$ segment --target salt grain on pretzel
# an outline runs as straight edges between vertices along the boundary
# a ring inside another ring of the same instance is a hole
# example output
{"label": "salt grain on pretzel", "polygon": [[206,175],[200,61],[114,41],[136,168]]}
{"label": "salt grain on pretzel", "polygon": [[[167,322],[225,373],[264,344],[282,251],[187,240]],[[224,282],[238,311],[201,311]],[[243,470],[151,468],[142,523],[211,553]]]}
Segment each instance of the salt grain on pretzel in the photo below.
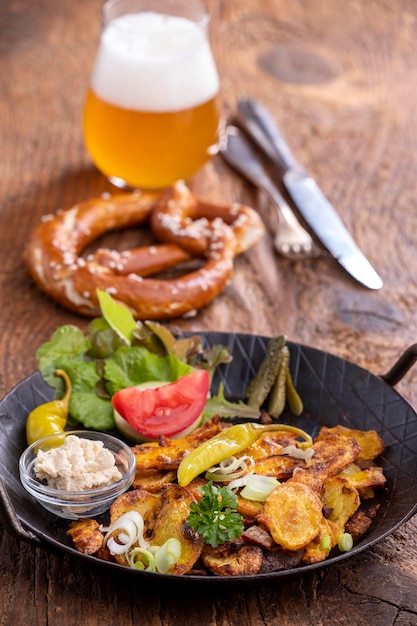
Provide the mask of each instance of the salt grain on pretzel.
{"label": "salt grain on pretzel", "polygon": [[[125,304],[137,319],[167,319],[187,314],[207,304],[223,290],[232,275],[234,257],[253,246],[265,232],[258,214],[253,209],[237,204],[222,204],[205,202],[194,197],[184,183],[178,182],[164,194],[145,192],[102,197],[79,204],[68,210],[43,219],[31,235],[26,248],[26,261],[29,274],[41,289],[63,305],[77,313],[93,317],[100,314],[96,294],[97,288],[111,293],[115,300]],[[79,256],[88,244],[107,232],[140,225],[148,222],[157,240],[162,243],[123,252],[101,249],[86,258]],[[205,259],[202,267],[179,278],[163,280],[145,277],[185,261],[195,256]]]}

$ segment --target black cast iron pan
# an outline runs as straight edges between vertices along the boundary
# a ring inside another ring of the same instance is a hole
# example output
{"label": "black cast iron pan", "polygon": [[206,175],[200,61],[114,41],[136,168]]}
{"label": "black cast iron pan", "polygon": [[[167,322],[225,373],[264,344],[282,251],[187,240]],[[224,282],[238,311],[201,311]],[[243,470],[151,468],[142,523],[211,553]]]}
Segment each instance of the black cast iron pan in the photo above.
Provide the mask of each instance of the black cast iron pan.
{"label": "black cast iron pan", "polygon": [[[346,360],[313,348],[290,342],[291,368],[295,384],[304,402],[305,411],[298,419],[285,412],[280,421],[301,427],[314,436],[322,426],[334,426],[338,424],[363,430],[375,429],[385,441],[385,452],[378,462],[387,478],[386,488],[378,496],[380,508],[367,534],[347,553],[335,552],[323,563],[300,566],[287,570],[253,576],[225,577],[185,575],[175,576],[148,573],[101,561],[92,556],[84,555],[74,549],[66,533],[68,523],[53,516],[36,503],[24,490],[20,483],[18,472],[18,460],[25,447],[25,425],[27,414],[37,405],[52,399],[54,391],[45,384],[39,372],[30,376],[8,393],[0,403],[0,505],[3,522],[10,533],[19,539],[43,548],[67,552],[102,568],[106,568],[131,576],[139,576],[144,583],[148,577],[154,582],[157,575],[159,584],[181,585],[194,584],[202,587],[265,584],[287,577],[303,576],[347,559],[385,538],[417,512],[417,415],[407,401],[393,388],[417,360],[417,344],[407,350],[385,376],[376,376]],[[243,399],[243,392],[255,374],[265,354],[268,337],[208,332],[200,334],[205,345],[220,343],[228,346],[234,356],[231,362],[218,368],[213,383],[213,390],[223,381],[226,397],[232,399]]]}

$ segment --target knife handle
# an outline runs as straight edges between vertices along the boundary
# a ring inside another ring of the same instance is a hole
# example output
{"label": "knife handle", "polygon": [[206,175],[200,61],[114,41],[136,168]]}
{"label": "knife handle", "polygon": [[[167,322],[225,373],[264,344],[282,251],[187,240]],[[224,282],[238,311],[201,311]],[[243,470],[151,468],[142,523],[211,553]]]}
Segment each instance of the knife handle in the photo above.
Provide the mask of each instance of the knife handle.
{"label": "knife handle", "polygon": [[274,119],[269,112],[261,103],[250,97],[244,96],[239,99],[238,104],[239,119],[241,123],[250,136],[275,164],[285,171],[290,170],[302,170],[281,133]]}

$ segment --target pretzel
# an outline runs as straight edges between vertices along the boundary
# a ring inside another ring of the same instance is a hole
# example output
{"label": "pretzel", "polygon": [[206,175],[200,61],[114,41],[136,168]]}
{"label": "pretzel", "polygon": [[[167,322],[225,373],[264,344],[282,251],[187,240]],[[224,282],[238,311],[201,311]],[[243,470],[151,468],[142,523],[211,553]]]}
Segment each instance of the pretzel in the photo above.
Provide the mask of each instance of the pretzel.
{"label": "pretzel", "polygon": [[[160,320],[178,317],[205,306],[222,291],[232,276],[234,257],[252,247],[264,235],[264,226],[259,216],[253,209],[237,203],[223,204],[200,200],[180,181],[163,194],[155,192],[135,192],[97,198],[76,205],[70,209],[46,216],[30,235],[25,252],[27,270],[39,288],[68,309],[91,318],[100,314],[96,289],[107,291],[117,301],[126,305],[137,320]],[[122,252],[102,248],[87,257],[80,255],[87,245],[105,233],[148,223],[158,243]],[[203,258],[203,266],[180,277],[166,280],[146,277],[192,258]]]}

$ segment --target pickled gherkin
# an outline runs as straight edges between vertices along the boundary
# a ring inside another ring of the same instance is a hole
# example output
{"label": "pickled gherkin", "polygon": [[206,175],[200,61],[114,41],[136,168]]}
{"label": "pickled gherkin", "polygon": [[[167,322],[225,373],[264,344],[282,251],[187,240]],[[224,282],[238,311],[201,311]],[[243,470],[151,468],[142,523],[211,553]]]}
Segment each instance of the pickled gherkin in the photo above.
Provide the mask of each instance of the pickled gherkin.
{"label": "pickled gherkin", "polygon": [[281,356],[279,370],[269,395],[267,410],[271,417],[279,417],[285,408],[286,400],[286,383],[287,373],[289,370],[290,355],[288,347],[286,345],[281,348]]}
{"label": "pickled gherkin", "polygon": [[286,343],[286,337],[281,335],[271,339],[268,343],[267,348],[266,355],[256,375],[247,388],[246,393],[248,405],[255,408],[260,408],[268,396],[275,381],[279,371],[281,360],[281,351]]}
{"label": "pickled gherkin", "polygon": [[280,416],[287,403],[291,412],[295,415],[300,415],[303,410],[303,404],[299,395],[294,386],[290,371],[290,351],[286,344],[287,340],[285,336],[281,335],[273,338],[268,342],[265,357],[256,375],[247,387],[246,394],[248,405],[255,408],[261,408],[264,403],[267,402],[267,411],[271,417],[276,418]]}
{"label": "pickled gherkin", "polygon": [[288,369],[286,377],[286,399],[288,404],[291,411],[295,416],[299,416],[303,411],[303,403],[297,391],[294,386],[290,371]]}

